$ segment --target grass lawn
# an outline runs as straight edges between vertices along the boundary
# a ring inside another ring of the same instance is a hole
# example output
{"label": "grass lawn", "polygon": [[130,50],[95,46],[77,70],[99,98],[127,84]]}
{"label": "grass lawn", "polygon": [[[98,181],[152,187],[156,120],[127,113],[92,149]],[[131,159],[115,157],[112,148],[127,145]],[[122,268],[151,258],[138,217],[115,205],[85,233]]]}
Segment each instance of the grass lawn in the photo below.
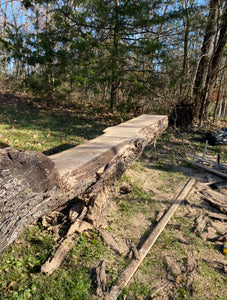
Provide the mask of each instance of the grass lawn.
{"label": "grass lawn", "polygon": [[[127,255],[118,255],[105,245],[101,233],[95,229],[91,232],[75,236],[75,245],[66,258],[59,269],[48,277],[40,272],[41,267],[46,260],[53,255],[56,247],[59,243],[54,232],[43,226],[42,221],[38,220],[35,224],[31,225],[20,237],[1,257],[0,266],[0,299],[41,299],[45,300],[60,299],[101,299],[95,294],[96,286],[94,269],[101,260],[105,260],[107,265],[106,272],[108,279],[106,291],[115,283],[117,277],[129,262]],[[216,267],[209,262],[213,257],[216,261],[224,259],[217,247],[214,243],[204,240],[193,232],[195,217],[187,217],[187,202],[179,209],[158,239],[127,288],[124,289],[119,299],[216,299],[226,299],[227,291],[226,275],[221,267]],[[181,135],[169,129],[158,139],[156,152],[152,146],[147,147],[139,160],[133,164],[121,178],[109,211],[106,217],[107,225],[106,229],[114,236],[120,245],[124,245],[128,239],[136,245],[141,245],[155,222],[158,211],[166,209],[177,194],[182,185],[188,180],[189,174],[184,172],[189,167],[183,164],[179,167],[175,154],[182,154],[189,149],[193,152],[202,152],[204,147],[204,131],[186,133]],[[106,113],[99,113],[94,109],[86,110],[82,107],[66,108],[52,108],[23,101],[12,96],[8,97],[1,95],[0,104],[0,144],[7,144],[17,148],[41,151],[49,155],[79,144],[88,139],[92,139],[101,134],[106,127],[119,123],[120,118]],[[194,214],[206,214],[206,210],[195,192],[187,200],[194,205]],[[214,155],[221,154],[222,159],[226,161],[227,155],[225,147],[208,147],[208,153]],[[62,211],[60,218],[62,223],[59,230],[63,232],[66,225],[65,216]],[[226,223],[220,224],[209,219],[207,224],[218,226],[226,226]],[[120,191],[122,186],[129,187],[129,193],[123,195]],[[197,169],[190,168],[192,176],[199,174]],[[189,270],[189,258],[194,262],[194,268]],[[171,268],[172,261],[176,269]],[[184,238],[187,243],[181,243]]]}

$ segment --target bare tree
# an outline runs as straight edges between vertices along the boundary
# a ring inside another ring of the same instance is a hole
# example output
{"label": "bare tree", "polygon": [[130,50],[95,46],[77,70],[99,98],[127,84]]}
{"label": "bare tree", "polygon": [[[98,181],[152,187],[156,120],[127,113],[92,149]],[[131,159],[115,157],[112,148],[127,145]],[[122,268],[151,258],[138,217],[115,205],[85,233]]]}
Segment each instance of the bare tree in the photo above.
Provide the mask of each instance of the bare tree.
{"label": "bare tree", "polygon": [[221,25],[219,29],[217,19],[219,7],[219,0],[210,0],[209,12],[203,43],[201,51],[200,61],[198,67],[194,84],[193,92],[194,108],[195,117],[199,117],[200,125],[201,126],[204,118],[207,114],[210,101],[211,92],[217,75],[219,71],[220,65],[223,55],[225,46],[227,39],[227,5],[225,0],[224,3],[224,7],[222,15],[220,17],[221,21],[220,23]]}

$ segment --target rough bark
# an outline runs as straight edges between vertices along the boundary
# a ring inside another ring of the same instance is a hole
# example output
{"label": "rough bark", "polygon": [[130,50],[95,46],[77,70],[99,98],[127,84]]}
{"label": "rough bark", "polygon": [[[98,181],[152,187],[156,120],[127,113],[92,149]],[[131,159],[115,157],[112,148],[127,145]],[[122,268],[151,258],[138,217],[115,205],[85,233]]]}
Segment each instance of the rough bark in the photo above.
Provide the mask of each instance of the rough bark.
{"label": "rough bark", "polygon": [[212,56],[213,52],[214,42],[216,31],[216,25],[219,0],[211,0],[209,7],[209,13],[207,21],[205,33],[203,43],[201,50],[201,54],[199,63],[194,84],[193,90],[194,106],[194,114],[197,118],[199,112],[201,113],[202,108],[203,104],[202,105],[203,100],[202,100],[206,92],[206,87],[207,89],[206,83],[209,70],[210,63]]}
{"label": "rough bark", "polygon": [[[208,75],[206,84],[208,88],[208,92],[207,95],[211,96],[211,92],[215,82],[215,79],[217,75],[220,70],[220,66],[223,56],[225,47],[227,40],[227,4],[225,4],[225,6],[222,17],[221,27],[217,44],[213,55],[209,74]],[[210,102],[210,97],[206,97],[204,101],[204,110],[205,115],[207,115]]]}
{"label": "rough bark", "polygon": [[117,102],[117,96],[119,85],[118,70],[119,50],[119,7],[119,2],[120,1],[116,0],[114,2],[114,19],[113,38],[113,46],[112,55],[111,74],[111,83],[110,102],[110,108],[112,112],[113,112]]}
{"label": "rough bark", "polygon": [[[27,226],[40,216],[57,207],[56,203],[62,199],[58,198],[60,187],[60,180],[59,175],[52,161],[41,153],[32,151],[23,151],[10,148],[5,148],[0,151],[0,234],[0,253],[10,244],[15,240],[19,233],[21,233]],[[57,200],[54,203],[50,200],[54,198]]]}
{"label": "rough bark", "polygon": [[0,253],[4,251],[18,236],[25,228],[39,217],[68,204],[68,202],[82,195],[86,201],[88,208],[86,219],[95,225],[99,224],[99,217],[107,207],[117,181],[132,162],[140,156],[145,146],[168,126],[168,120],[166,116],[143,115],[139,117],[111,128],[108,128],[103,135],[82,145],[48,157],[41,153],[33,151],[23,151],[10,148],[0,149]]}

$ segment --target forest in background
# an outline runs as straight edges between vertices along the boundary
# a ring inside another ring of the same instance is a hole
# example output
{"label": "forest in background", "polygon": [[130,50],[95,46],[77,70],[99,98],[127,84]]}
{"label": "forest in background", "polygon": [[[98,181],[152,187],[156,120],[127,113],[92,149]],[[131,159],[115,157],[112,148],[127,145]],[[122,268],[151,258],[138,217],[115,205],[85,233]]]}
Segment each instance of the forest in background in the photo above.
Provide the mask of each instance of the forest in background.
{"label": "forest in background", "polygon": [[141,112],[150,112],[170,114],[176,125],[187,127],[194,121],[202,123],[212,110],[214,117],[226,118],[227,104],[226,42],[227,38],[227,5],[225,0],[196,1],[188,0],[156,0],[152,1],[142,0],[85,0],[81,1],[67,0],[25,0],[21,1],[11,0],[0,0],[0,78],[2,87],[7,89],[10,82],[11,87],[30,93],[37,99],[56,105],[72,102],[81,103],[85,106],[94,105],[106,107],[110,111],[132,112],[136,115]]}

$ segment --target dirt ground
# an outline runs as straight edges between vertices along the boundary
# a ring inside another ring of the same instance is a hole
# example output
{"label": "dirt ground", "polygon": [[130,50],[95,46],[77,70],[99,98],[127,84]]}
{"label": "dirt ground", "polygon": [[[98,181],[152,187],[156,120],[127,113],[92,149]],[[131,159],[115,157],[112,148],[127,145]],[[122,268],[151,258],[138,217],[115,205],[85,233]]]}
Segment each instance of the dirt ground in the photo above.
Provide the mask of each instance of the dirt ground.
{"label": "dirt ground", "polygon": [[[118,255],[127,255],[129,248],[133,245],[137,250],[141,248],[148,235],[155,227],[174,199],[190,178],[196,178],[196,184],[188,196],[183,201],[160,235],[158,239],[119,299],[226,299],[227,291],[226,277],[227,269],[227,261],[221,250],[223,243],[227,242],[227,191],[226,187],[219,189],[212,189],[212,184],[219,182],[226,184],[226,180],[214,175],[199,168],[195,168],[176,159],[168,148],[170,144],[162,143],[156,151],[151,147],[146,150],[142,158],[127,171],[117,189],[116,194],[104,223],[103,227],[108,229],[117,244]],[[223,151],[227,150],[223,147]]]}
{"label": "dirt ground", "polygon": [[[168,130],[161,138],[155,150],[153,145],[146,148],[141,158],[128,169],[121,179],[107,211],[103,216],[103,220],[99,228],[95,229],[101,238],[101,243],[110,250],[111,255],[103,256],[101,261],[94,260],[91,268],[96,269],[97,285],[96,293],[91,297],[95,299],[105,299],[113,285],[117,282],[118,278],[124,271],[130,261],[137,258],[138,253],[149,235],[158,224],[161,219],[190,178],[196,178],[196,184],[180,205],[165,227],[134,275],[122,292],[118,299],[157,299],[226,299],[227,291],[227,260],[221,249],[223,244],[227,242],[227,195],[226,180],[200,168],[196,168],[182,161],[176,154],[186,148],[201,156],[202,154],[203,143],[192,143],[188,135],[183,142],[182,137],[177,136]],[[215,150],[208,146],[207,155],[211,159],[216,160],[217,150],[224,160],[226,156],[226,145]],[[219,183],[219,188],[214,188],[215,183]],[[89,237],[89,230],[86,234]]]}

